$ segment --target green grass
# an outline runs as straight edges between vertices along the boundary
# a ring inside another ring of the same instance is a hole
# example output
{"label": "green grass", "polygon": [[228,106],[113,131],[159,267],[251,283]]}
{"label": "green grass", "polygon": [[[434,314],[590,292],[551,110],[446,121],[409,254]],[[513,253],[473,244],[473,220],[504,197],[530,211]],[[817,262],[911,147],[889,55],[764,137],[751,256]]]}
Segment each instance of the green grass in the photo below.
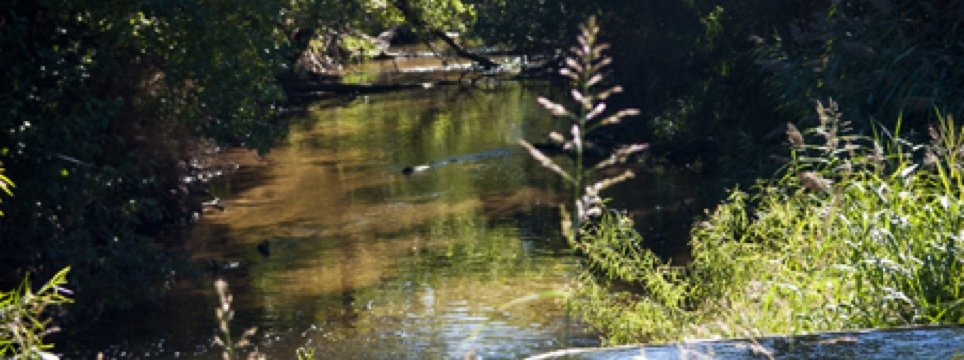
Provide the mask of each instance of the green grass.
{"label": "green grass", "polygon": [[883,134],[873,138],[843,135],[847,128],[832,102],[828,107],[819,106],[820,126],[803,133],[790,126],[791,161],[774,179],[761,181],[749,191],[736,190],[691,231],[692,261],[685,267],[671,267],[640,246],[641,240],[626,220],[616,213],[588,229],[579,248],[595,271],[585,274],[573,298],[574,308],[611,343],[670,341],[687,338],[739,337],[918,324],[964,324],[964,257],[959,254],[964,244],[964,184],[960,159],[964,154],[964,137],[949,116],[931,131],[931,145],[913,145],[895,135]]}
{"label": "green grass", "polygon": [[73,302],[69,296],[71,292],[64,287],[67,283],[67,274],[70,268],[64,268],[55,275],[44,285],[35,291],[30,285],[29,278],[25,278],[18,288],[8,291],[0,291],[0,357],[12,359],[39,359],[49,351],[53,349],[53,345],[45,342],[44,337],[60,330],[55,326],[51,326],[50,308]]}

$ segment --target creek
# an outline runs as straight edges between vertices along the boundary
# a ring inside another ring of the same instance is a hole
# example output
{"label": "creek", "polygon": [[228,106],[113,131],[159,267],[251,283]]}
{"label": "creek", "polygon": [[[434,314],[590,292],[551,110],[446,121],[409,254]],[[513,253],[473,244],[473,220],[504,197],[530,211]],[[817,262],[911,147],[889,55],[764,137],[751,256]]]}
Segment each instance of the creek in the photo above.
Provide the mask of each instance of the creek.
{"label": "creek", "polygon": [[[580,262],[559,235],[557,204],[564,200],[561,182],[518,149],[517,140],[543,141],[548,131],[560,128],[534,100],[551,89],[544,83],[494,82],[473,88],[450,86],[359,96],[348,102],[315,104],[294,126],[286,143],[269,153],[259,166],[247,166],[213,183],[214,192],[223,199],[224,210],[213,212],[179,235],[193,259],[229,282],[237,316],[230,325],[235,338],[250,326],[259,329],[252,339],[260,351],[273,359],[294,358],[297,347],[315,348],[316,359],[379,359],[512,358],[569,347],[598,346],[597,338],[566,310],[562,294],[572,285]],[[93,334],[66,358],[91,358],[101,350],[108,358],[219,359],[219,349],[212,340],[217,324],[214,315],[217,299],[210,274],[176,286],[167,307],[116,321],[107,333]],[[679,252],[687,232],[690,208],[696,208],[701,181],[664,169],[641,169],[638,178],[611,191],[617,206],[630,207],[650,245],[667,253]],[[431,163],[431,168],[406,175],[404,167]]]}

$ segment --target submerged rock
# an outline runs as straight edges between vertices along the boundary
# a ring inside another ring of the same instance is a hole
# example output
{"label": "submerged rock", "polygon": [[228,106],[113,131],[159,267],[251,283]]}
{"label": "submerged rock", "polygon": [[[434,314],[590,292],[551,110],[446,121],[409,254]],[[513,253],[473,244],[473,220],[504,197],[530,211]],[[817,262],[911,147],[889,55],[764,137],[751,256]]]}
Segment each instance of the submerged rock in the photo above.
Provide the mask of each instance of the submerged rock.
{"label": "submerged rock", "polygon": [[270,256],[270,242],[267,240],[263,240],[256,247],[258,251],[262,256],[266,257]]}

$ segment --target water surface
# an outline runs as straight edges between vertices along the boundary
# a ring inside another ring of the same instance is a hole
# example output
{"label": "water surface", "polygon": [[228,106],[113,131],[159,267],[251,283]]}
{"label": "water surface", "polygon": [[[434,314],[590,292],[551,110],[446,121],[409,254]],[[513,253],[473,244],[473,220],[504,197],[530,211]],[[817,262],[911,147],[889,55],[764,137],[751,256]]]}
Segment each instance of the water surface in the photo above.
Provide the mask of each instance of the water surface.
{"label": "water surface", "polygon": [[[300,345],[314,348],[318,359],[425,359],[462,358],[471,353],[482,358],[513,358],[567,346],[594,345],[596,339],[568,315],[559,294],[570,284],[578,263],[558,236],[555,206],[560,183],[518,151],[517,139],[543,136],[552,125],[525,84],[506,83],[485,91],[449,87],[366,96],[335,106],[318,106],[296,124],[288,142],[268,155],[263,165],[244,168],[215,185],[215,192],[224,199],[225,210],[207,215],[184,235],[186,247],[196,261],[231,283],[237,317],[232,324],[236,336],[249,326],[258,326],[255,344],[271,358],[292,358]],[[101,336],[107,356],[163,358],[219,358],[210,341],[216,326],[213,316],[216,299],[208,279],[178,287],[172,304],[161,314],[147,314],[138,321],[118,323],[119,334]],[[442,165],[417,174],[402,175],[403,166],[435,162]],[[269,256],[259,253],[257,244],[268,243]]]}
{"label": "water surface", "polygon": [[[566,311],[562,296],[578,271],[578,260],[559,237],[556,205],[562,200],[561,182],[518,150],[517,139],[541,140],[549,130],[562,128],[536,104],[535,96],[550,91],[545,85],[505,82],[472,89],[449,86],[358,97],[345,103],[314,106],[307,117],[296,122],[289,140],[256,166],[247,166],[215,183],[215,193],[225,200],[225,211],[210,213],[183,235],[184,248],[210,273],[203,280],[180,283],[165,309],[116,320],[109,333],[93,334],[77,357],[91,358],[98,350],[113,358],[220,358],[212,339],[215,331],[213,277],[221,277],[230,282],[237,316],[231,326],[235,336],[252,326],[259,328],[252,342],[270,358],[293,358],[298,347],[315,349],[317,359],[386,359],[515,358],[566,347],[597,345],[596,337]],[[651,246],[678,249],[685,238],[687,216],[699,186],[698,180],[663,171],[642,168],[638,178],[613,190],[619,206],[630,206]],[[426,171],[404,176],[403,167],[427,163],[436,165]],[[268,244],[268,256],[259,253],[258,244]]]}

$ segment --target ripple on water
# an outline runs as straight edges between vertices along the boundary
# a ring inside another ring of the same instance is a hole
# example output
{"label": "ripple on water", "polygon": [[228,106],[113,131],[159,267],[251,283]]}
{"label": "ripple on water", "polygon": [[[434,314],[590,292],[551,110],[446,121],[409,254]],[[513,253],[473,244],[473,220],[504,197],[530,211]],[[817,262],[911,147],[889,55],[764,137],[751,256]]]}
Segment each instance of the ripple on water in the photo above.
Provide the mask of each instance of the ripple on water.
{"label": "ripple on water", "polygon": [[[319,359],[427,359],[460,358],[469,353],[485,358],[510,358],[575,344],[594,344],[595,339],[566,314],[557,297],[531,296],[564,288],[570,282],[577,262],[566,253],[557,232],[557,182],[519,152],[496,153],[492,150],[514,147],[517,139],[546,133],[552,124],[536,107],[533,92],[520,86],[508,84],[498,92],[476,92],[445,88],[369,96],[369,101],[318,110],[312,115],[321,126],[293,133],[289,146],[274,150],[260,173],[245,171],[242,187],[225,178],[215,191],[225,200],[226,211],[201,221],[186,237],[200,261],[241,264],[218,274],[230,282],[237,313],[232,329],[258,326],[257,345],[271,358],[292,358],[296,348],[310,343]],[[147,320],[135,317],[119,320],[135,330],[97,334],[100,343],[79,344],[106,350],[110,357],[181,358],[215,359],[219,356],[210,339],[214,331],[213,311],[216,301],[207,279],[178,289],[170,305]],[[473,158],[408,178],[393,167],[424,163],[474,153],[499,155]],[[261,256],[255,246],[269,240],[270,256]],[[81,349],[66,358],[93,358]]]}

